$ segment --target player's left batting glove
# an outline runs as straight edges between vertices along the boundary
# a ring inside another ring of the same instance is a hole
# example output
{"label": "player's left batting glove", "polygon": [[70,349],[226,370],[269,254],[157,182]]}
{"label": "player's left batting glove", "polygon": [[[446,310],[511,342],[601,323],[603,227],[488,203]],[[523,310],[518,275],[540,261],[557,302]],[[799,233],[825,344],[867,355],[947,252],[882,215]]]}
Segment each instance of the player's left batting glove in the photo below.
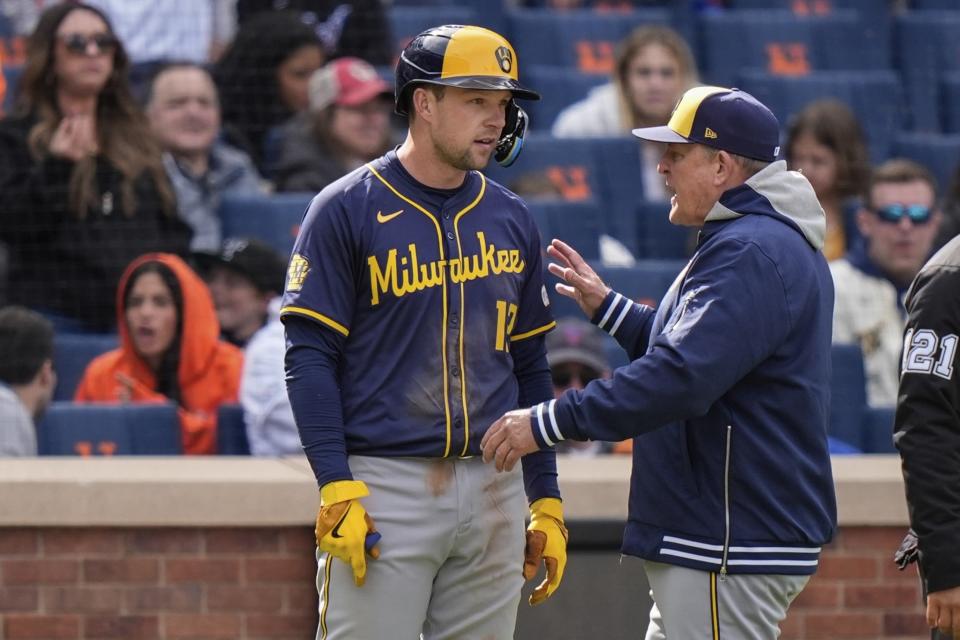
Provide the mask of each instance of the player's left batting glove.
{"label": "player's left batting glove", "polygon": [[321,502],[317,517],[315,531],[317,544],[320,550],[340,559],[351,566],[355,582],[358,587],[363,586],[366,573],[366,562],[365,551],[374,559],[379,558],[379,549],[376,544],[380,537],[376,530],[372,519],[358,500],[370,493],[364,482],[341,480],[325,484],[320,490]]}
{"label": "player's left batting glove", "polygon": [[549,598],[560,585],[567,559],[566,548],[568,533],[563,521],[562,502],[556,498],[541,498],[530,505],[531,521],[527,528],[524,566],[523,573],[525,580],[531,580],[537,573],[542,559],[546,567],[546,578],[533,590],[528,603],[534,607]]}

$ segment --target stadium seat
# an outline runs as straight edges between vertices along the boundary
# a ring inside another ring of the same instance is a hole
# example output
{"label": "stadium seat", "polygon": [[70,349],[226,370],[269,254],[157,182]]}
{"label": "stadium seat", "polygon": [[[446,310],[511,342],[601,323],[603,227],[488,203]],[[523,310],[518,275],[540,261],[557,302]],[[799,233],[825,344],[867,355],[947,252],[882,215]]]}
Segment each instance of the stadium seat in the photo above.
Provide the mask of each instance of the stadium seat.
{"label": "stadium seat", "polygon": [[640,146],[634,137],[557,139],[542,132],[527,136],[523,150],[514,165],[505,169],[492,162],[485,171],[488,176],[527,199],[532,199],[535,194],[573,202],[594,201],[602,212],[600,230],[620,240],[632,253],[638,251],[635,215],[635,208],[643,200]]}
{"label": "stadium seat", "polygon": [[872,408],[868,407],[865,411],[862,428],[862,446],[864,453],[883,454],[891,454],[898,453],[892,442],[895,408]]}
{"label": "stadium seat", "polygon": [[641,143],[637,138],[628,135],[621,137],[599,138],[590,139],[592,151],[600,185],[600,200],[603,210],[604,231],[621,242],[637,257],[649,257],[643,255],[643,250],[639,243],[637,208],[644,201],[643,180],[643,163]]}
{"label": "stadium seat", "polygon": [[395,58],[398,58],[401,51],[416,35],[429,28],[440,25],[451,24],[477,25],[493,28],[491,24],[485,22],[472,7],[462,6],[455,6],[451,4],[440,4],[425,6],[393,5],[388,10],[388,18],[393,38]]}
{"label": "stadium seat", "polygon": [[956,71],[953,71],[943,74],[941,83],[942,95],[943,130],[949,133],[960,133],[960,72]]}
{"label": "stadium seat", "polygon": [[515,9],[507,13],[509,28],[508,37],[517,50],[518,56],[524,65],[546,65],[559,66],[583,72],[607,76],[613,71],[616,47],[634,28],[644,24],[671,25],[672,10],[665,8],[603,12],[584,9],[561,11],[546,9]]}
{"label": "stadium seat", "polygon": [[745,10],[707,13],[701,17],[702,46],[700,59],[704,62],[703,77],[707,83],[723,86],[736,86],[737,74],[743,70],[762,71],[778,76],[799,77],[818,71],[887,69],[890,65],[886,34],[866,29],[857,11],[835,10],[831,14],[799,18],[788,10]]}
{"label": "stadium seat", "polygon": [[559,114],[564,108],[585,97],[591,89],[606,82],[609,78],[596,74],[588,74],[562,67],[535,65],[524,65],[521,74],[521,82],[542,95],[541,101],[523,101],[522,106],[530,117],[531,130],[549,131]]}
{"label": "stadium seat", "polygon": [[895,24],[895,55],[912,117],[909,128],[920,131],[941,131],[943,124],[940,112],[941,100],[940,96],[941,82],[944,72],[956,69],[960,55],[960,11],[924,11],[905,13],[897,17]]}
{"label": "stadium seat", "polygon": [[132,405],[78,404],[67,402],[56,402],[51,405],[38,427],[38,447],[40,455],[70,455],[93,456],[122,455],[178,455],[182,453],[181,432],[176,406],[172,404],[140,404]]}
{"label": "stadium seat", "polygon": [[910,5],[911,10],[921,11],[932,10],[953,10],[957,8],[957,0],[911,0]]}
{"label": "stadium seat", "polygon": [[938,183],[939,193],[944,194],[949,187],[954,174],[960,164],[960,133],[954,134],[946,134],[915,132],[901,132],[894,139],[891,155],[895,157],[904,157],[915,161],[923,165],[933,173]]}
{"label": "stadium seat", "polygon": [[536,221],[541,234],[542,243],[544,247],[555,237],[572,244],[587,261],[596,261],[599,257],[599,240],[602,229],[601,212],[596,202],[568,202],[553,200],[539,200],[533,199],[527,202],[530,211]]}
{"label": "stadium seat", "polygon": [[889,32],[890,13],[889,0],[729,0],[728,4],[731,9],[742,10],[771,9],[788,10],[800,17],[829,15],[838,10],[851,9],[857,11],[861,20],[872,28],[882,29],[885,33]]}
{"label": "stadium seat", "polygon": [[670,208],[670,202],[646,201],[639,204],[635,212],[635,216],[638,232],[638,239],[639,251],[637,257],[648,259],[683,259],[688,256],[691,239],[691,234],[696,232],[687,227],[678,226],[671,223],[668,216]]}
{"label": "stadium seat", "polygon": [[57,384],[53,399],[57,401],[72,400],[76,389],[89,363],[96,357],[118,347],[118,336],[113,334],[57,334],[54,340],[54,369],[57,375]]}
{"label": "stadium seat", "polygon": [[8,114],[13,111],[17,95],[18,84],[23,70],[23,65],[8,64],[4,62],[2,71],[6,87],[3,98],[2,109],[2,114]]}
{"label": "stadium seat", "polygon": [[866,407],[866,382],[862,354],[859,345],[844,345],[834,344],[831,349],[832,372],[830,413],[828,431],[829,435],[863,450],[862,428]]}
{"label": "stadium seat", "polygon": [[221,455],[250,455],[250,449],[245,424],[242,406],[238,404],[226,404],[218,407],[217,424],[217,452]]}
{"label": "stadium seat", "polygon": [[888,71],[846,71],[820,72],[800,77],[775,76],[764,72],[745,72],[739,75],[738,86],[753,95],[769,107],[777,117],[783,129],[787,127],[791,117],[812,101],[828,97],[837,99],[847,104],[857,116],[866,136],[871,158],[875,164],[888,159],[893,138],[901,129],[905,116],[897,73]]}
{"label": "stadium seat", "polygon": [[304,214],[307,207],[315,194],[290,192],[266,195],[228,195],[221,201],[220,212],[224,237],[258,238],[285,256],[290,254]]}
{"label": "stadium seat", "polygon": [[522,151],[512,166],[504,168],[491,161],[485,170],[487,176],[526,198],[536,195],[550,196],[571,202],[580,202],[602,198],[604,193],[602,180],[596,164],[592,141],[587,139],[556,139],[545,133],[531,133],[526,137]]}

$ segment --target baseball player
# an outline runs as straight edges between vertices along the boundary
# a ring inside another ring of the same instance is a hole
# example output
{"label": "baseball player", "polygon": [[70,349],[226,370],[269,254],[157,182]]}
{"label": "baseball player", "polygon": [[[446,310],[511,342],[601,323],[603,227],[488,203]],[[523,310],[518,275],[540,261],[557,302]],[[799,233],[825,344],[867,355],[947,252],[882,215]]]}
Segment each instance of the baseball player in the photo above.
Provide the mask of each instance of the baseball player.
{"label": "baseball player", "polygon": [[[417,35],[401,54],[396,71],[395,109],[409,119],[409,132],[403,145],[326,187],[309,205],[292,255],[281,315],[286,327],[288,391],[303,445],[321,489],[316,527],[320,621],[316,638],[512,638],[523,579],[534,577],[543,559],[548,575],[531,596],[531,605],[544,601],[559,586],[566,560],[566,536],[552,451],[527,456],[519,473],[499,474],[478,455],[485,429],[506,410],[547,400],[553,396],[543,336],[554,327],[541,274],[540,237],[522,200],[479,172],[494,154],[501,164],[510,164],[521,147],[527,118],[514,100],[540,97],[519,84],[516,55],[510,43],[493,31],[471,26],[439,26]],[[531,521],[525,537],[523,526],[528,507]]]}

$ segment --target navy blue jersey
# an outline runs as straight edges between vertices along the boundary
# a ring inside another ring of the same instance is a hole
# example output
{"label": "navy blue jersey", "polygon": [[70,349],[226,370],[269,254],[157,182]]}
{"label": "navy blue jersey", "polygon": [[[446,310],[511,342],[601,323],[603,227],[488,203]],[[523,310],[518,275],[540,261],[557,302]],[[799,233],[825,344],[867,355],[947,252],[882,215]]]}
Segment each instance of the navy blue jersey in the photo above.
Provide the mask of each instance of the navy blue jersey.
{"label": "navy blue jersey", "polygon": [[479,444],[485,429],[505,412],[518,407],[518,386],[510,351],[511,343],[548,332],[554,325],[543,281],[539,232],[521,199],[476,171],[468,172],[461,188],[447,192],[430,189],[413,180],[392,152],[330,185],[313,200],[305,216],[292,256],[281,316],[304,316],[346,337],[338,371],[347,451],[358,455],[447,457],[480,454]]}

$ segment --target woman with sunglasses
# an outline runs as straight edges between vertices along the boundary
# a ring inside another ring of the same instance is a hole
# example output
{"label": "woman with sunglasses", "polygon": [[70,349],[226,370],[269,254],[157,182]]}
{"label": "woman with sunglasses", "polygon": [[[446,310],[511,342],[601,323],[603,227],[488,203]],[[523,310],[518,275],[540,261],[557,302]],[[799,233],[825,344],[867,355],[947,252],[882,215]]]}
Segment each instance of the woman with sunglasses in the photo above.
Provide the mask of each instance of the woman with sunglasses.
{"label": "woman with sunglasses", "polygon": [[105,16],[97,9],[81,3],[62,3],[44,11],[29,41],[16,114],[0,122],[0,239],[9,245],[11,253],[9,299],[44,311],[60,329],[105,331],[113,327],[114,315],[113,290],[125,266],[136,256],[153,251],[186,252],[190,230],[177,217],[173,192],[166,178],[159,149],[142,114],[130,94],[127,83],[128,59]]}
{"label": "woman with sunglasses", "polygon": [[867,402],[872,407],[891,407],[896,403],[905,313],[903,299],[909,285],[932,252],[933,244],[942,216],[936,209],[936,182],[928,170],[910,160],[894,159],[881,164],[871,176],[864,205],[857,214],[856,221],[864,240],[859,246],[851,248],[843,258],[830,263],[835,289],[833,340],[835,344],[856,344],[861,348],[867,381]]}

